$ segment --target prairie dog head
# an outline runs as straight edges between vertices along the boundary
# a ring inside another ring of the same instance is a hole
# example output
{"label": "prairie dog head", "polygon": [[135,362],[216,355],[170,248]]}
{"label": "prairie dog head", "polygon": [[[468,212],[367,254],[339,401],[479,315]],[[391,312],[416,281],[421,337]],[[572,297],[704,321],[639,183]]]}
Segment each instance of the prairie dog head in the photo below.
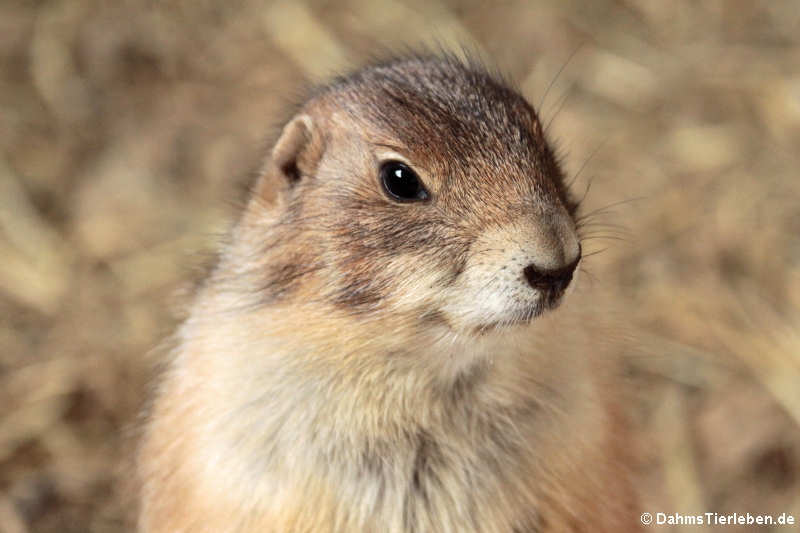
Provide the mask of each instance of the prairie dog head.
{"label": "prairie dog head", "polygon": [[249,243],[249,277],[261,301],[272,305],[312,305],[347,315],[432,324],[460,334],[479,334],[500,326],[522,325],[560,302],[572,281],[582,253],[573,218],[575,205],[568,197],[561,172],[532,107],[520,95],[482,69],[451,58],[411,58],[371,67],[339,80],[317,92],[287,124],[274,147],[241,224],[238,239]]}

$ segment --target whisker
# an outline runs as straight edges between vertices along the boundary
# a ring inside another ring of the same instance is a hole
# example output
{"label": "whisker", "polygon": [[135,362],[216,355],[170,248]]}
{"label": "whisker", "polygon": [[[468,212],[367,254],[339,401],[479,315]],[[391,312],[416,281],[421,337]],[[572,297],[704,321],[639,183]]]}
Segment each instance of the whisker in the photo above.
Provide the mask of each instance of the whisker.
{"label": "whisker", "polygon": [[620,230],[629,231],[628,225],[621,224],[603,221],[583,221],[580,223],[576,224],[576,228],[580,229],[587,228],[608,228]]}
{"label": "whisker", "polygon": [[610,248],[606,247],[599,250],[594,251],[587,254],[583,254],[582,259],[596,255],[597,255],[608,250]]}
{"label": "whisker", "polygon": [[583,163],[579,169],[573,177],[566,186],[569,191],[584,169],[593,158],[607,143],[609,139],[605,139],[586,157]]}
{"label": "whisker", "polygon": [[584,236],[581,236],[581,242],[595,240],[610,240],[622,242],[629,242],[629,239],[617,236],[601,235],[593,235],[588,237]]}
{"label": "whisker", "polygon": [[[590,177],[587,183],[587,185],[582,196],[581,197],[579,201],[578,199],[577,206],[579,207],[582,205],[589,193],[594,177]],[[581,220],[580,216],[577,220]]]}
{"label": "whisker", "polygon": [[580,43],[572,52],[565,61],[559,69],[551,81],[548,85],[539,103],[538,110],[542,110],[547,96],[557,80],[566,67],[571,61],[577,53],[583,47],[584,43]]}
{"label": "whisker", "polygon": [[590,283],[593,284],[598,281],[598,279],[595,275],[585,268],[581,267],[579,271],[585,274],[588,278]]}
{"label": "whisker", "polygon": [[564,95],[557,104],[556,110],[553,116],[549,120],[546,125],[543,131],[546,136],[550,126],[558,115],[562,109],[567,100],[571,93],[574,84],[571,84],[569,88],[566,90]]}
{"label": "whisker", "polygon": [[588,226],[582,226],[575,229],[580,234],[603,233],[622,235],[630,235],[631,232],[626,228],[621,228],[599,224]]}
{"label": "whisker", "polygon": [[585,220],[589,217],[609,212],[610,209],[618,206],[628,204],[637,201],[641,201],[647,198],[643,196],[631,198],[617,202],[612,203],[600,208],[594,210],[578,217],[576,220],[578,222]]}
{"label": "whisker", "polygon": [[625,239],[629,240],[633,238],[633,236],[630,232],[619,230],[615,230],[612,228],[595,228],[589,231],[582,228],[577,231],[578,238],[584,238],[602,236],[613,236],[621,239]]}

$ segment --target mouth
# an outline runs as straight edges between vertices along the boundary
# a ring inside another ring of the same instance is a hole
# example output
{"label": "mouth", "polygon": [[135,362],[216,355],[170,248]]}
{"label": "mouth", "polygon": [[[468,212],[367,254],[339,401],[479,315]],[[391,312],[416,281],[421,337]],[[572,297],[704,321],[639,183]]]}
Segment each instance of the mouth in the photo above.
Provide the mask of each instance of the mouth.
{"label": "mouth", "polygon": [[553,309],[558,306],[559,301],[553,302],[546,301],[537,303],[520,309],[514,310],[507,318],[478,325],[472,329],[473,333],[481,336],[494,331],[507,329],[530,324],[533,320],[549,310]]}

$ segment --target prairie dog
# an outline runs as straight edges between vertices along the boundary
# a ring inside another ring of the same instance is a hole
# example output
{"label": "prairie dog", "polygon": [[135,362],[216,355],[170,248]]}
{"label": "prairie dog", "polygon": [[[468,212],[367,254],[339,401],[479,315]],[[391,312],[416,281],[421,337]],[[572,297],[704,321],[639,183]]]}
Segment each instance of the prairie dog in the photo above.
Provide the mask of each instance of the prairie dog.
{"label": "prairie dog", "polygon": [[410,57],[368,67],[317,90],[283,129],[213,272],[199,290],[153,404],[138,462],[143,487],[139,528],[144,532],[376,532],[504,533],[638,531],[633,492],[626,473],[626,441],[599,344],[569,331],[568,312],[552,312],[575,282],[581,255],[574,203],[534,110],[517,92],[479,66],[448,57]]}

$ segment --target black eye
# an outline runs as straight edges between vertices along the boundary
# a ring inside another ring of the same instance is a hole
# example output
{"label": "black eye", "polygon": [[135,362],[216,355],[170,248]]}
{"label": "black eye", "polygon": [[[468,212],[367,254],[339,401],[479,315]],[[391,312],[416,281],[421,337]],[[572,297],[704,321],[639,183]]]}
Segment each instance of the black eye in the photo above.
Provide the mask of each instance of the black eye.
{"label": "black eye", "polygon": [[416,173],[404,163],[397,161],[388,161],[383,164],[380,169],[380,177],[383,187],[386,192],[393,200],[403,202],[428,200],[429,196]]}

